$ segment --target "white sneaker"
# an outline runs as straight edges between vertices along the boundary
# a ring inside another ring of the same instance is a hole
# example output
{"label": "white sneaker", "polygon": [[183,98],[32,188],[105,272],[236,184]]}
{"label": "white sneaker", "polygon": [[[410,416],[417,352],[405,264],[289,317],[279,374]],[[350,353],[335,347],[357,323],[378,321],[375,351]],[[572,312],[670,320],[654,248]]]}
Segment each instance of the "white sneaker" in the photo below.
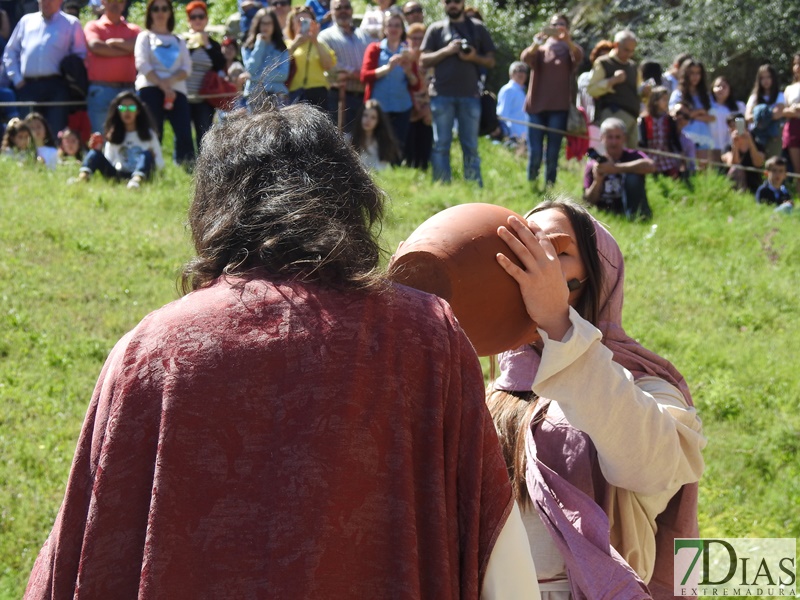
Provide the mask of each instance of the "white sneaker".
{"label": "white sneaker", "polygon": [[128,181],[127,186],[128,189],[139,189],[140,187],[140,178],[136,177],[133,177]]}

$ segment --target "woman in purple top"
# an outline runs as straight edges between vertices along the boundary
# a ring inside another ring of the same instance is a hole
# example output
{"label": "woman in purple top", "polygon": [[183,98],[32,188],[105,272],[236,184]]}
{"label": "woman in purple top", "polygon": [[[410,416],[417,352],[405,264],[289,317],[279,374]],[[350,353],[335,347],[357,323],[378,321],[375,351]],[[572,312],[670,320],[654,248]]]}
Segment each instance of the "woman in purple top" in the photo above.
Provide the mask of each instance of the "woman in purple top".
{"label": "woman in purple top", "polygon": [[546,127],[554,131],[547,131],[531,126],[528,136],[528,181],[537,181],[543,156],[544,139],[547,134],[547,147],[545,180],[547,186],[552,186],[556,180],[557,165],[564,131],[566,127],[569,106],[573,100],[571,83],[575,70],[583,59],[583,49],[572,41],[569,31],[569,19],[563,14],[553,16],[548,27],[534,37],[533,44],[522,51],[520,59],[531,67],[531,74],[525,107],[530,124]]}

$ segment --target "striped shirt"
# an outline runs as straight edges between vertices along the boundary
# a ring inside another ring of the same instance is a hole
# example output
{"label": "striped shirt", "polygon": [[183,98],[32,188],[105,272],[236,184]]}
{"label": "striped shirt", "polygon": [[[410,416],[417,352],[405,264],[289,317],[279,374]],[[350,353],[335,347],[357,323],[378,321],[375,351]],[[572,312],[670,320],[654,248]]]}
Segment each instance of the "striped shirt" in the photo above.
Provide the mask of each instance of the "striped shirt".
{"label": "striped shirt", "polygon": [[[187,95],[195,95],[199,93],[203,80],[207,72],[212,70],[212,62],[210,57],[204,48],[197,48],[190,52],[192,64],[192,70],[190,75],[186,80]],[[197,99],[190,102],[195,103],[205,102],[204,100]]]}

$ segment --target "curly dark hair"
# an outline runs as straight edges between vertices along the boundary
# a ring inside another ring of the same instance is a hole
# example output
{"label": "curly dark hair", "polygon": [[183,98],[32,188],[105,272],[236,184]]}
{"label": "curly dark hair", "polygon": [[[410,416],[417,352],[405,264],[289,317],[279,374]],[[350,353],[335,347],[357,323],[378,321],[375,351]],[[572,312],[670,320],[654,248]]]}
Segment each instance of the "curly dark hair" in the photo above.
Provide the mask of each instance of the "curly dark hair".
{"label": "curly dark hair", "polygon": [[326,113],[306,104],[298,104],[280,108],[270,104],[253,113],[242,110],[230,114],[207,133],[196,165],[194,199],[189,212],[189,223],[197,255],[183,268],[182,287],[185,292],[205,287],[222,274],[240,274],[259,269],[275,276],[314,282],[340,289],[373,289],[386,283],[378,268],[381,252],[374,229],[380,226],[384,207],[384,194],[374,183],[348,142],[339,132]]}

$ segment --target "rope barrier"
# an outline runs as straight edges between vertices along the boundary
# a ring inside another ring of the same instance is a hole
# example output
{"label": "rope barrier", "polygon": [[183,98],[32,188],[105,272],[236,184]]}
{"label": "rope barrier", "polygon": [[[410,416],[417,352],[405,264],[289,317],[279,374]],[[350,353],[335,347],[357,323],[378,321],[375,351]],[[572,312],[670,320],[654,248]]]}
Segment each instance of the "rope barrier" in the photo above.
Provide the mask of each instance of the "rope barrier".
{"label": "rope barrier", "polygon": [[[763,176],[764,168],[750,167],[742,165],[731,165],[706,159],[689,158],[682,154],[675,153],[647,148],[632,148],[635,150],[640,150],[649,155],[657,155],[677,159],[687,163],[692,162],[702,163],[710,167],[716,167],[726,169],[732,169],[748,172],[758,173]],[[575,135],[571,134],[566,131],[548,127],[543,125],[535,124],[528,121],[522,121],[505,117],[501,117],[500,120],[541,130],[551,132],[558,133],[562,135],[581,139],[591,141],[588,135]],[[800,174],[787,172],[787,178],[800,178]]]}
{"label": "rope barrier", "polygon": [[[682,154],[647,148],[643,148],[643,152],[648,155],[662,156],[679,160],[686,163],[693,162],[702,163],[709,167],[715,167],[725,169],[732,169],[760,174],[764,173],[764,168],[751,167],[740,165],[731,165],[706,159],[689,158]],[[33,101],[17,101],[13,102],[0,102],[0,109],[4,107],[69,106],[86,106],[86,101],[62,101],[58,102],[50,101],[37,102]],[[564,130],[557,129],[529,122],[503,117],[499,120],[528,127],[530,129],[534,129],[561,134],[561,135],[591,141],[588,135],[577,135],[571,134]],[[233,93],[208,94],[204,95],[196,94],[187,95],[187,100],[203,100],[215,98],[234,98],[238,96],[239,92]],[[800,173],[787,172],[787,178],[800,179]]]}
{"label": "rope barrier", "polygon": [[[87,106],[86,101],[26,101],[0,102],[0,108],[13,106],[17,107],[52,106]],[[232,99],[239,95],[237,91],[236,93],[228,93],[208,94],[204,95],[194,94],[187,95],[187,100],[202,100],[216,98],[225,98],[227,97]],[[129,89],[133,91],[133,86]]]}

